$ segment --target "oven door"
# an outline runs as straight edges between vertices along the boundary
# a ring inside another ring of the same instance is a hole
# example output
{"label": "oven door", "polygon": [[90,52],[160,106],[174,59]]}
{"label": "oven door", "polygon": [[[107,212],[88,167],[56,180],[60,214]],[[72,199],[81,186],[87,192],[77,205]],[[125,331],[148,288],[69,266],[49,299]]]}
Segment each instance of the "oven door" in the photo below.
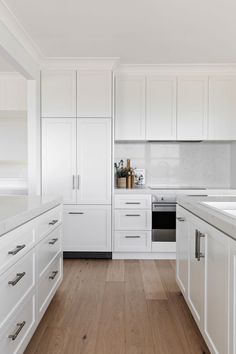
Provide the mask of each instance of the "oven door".
{"label": "oven door", "polygon": [[167,204],[161,203],[153,203],[152,220],[152,241],[155,242],[175,242],[176,240],[176,204],[174,203],[165,203]]}

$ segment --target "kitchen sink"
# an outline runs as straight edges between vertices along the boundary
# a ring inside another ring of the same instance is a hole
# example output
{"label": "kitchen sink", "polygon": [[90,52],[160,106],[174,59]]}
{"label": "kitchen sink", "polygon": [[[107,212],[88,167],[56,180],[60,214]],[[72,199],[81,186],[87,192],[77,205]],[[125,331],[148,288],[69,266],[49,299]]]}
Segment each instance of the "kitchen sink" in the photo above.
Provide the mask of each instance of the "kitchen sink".
{"label": "kitchen sink", "polygon": [[225,214],[226,215],[230,216],[234,218],[236,218],[236,202],[201,202],[201,204],[213,209],[217,210]]}

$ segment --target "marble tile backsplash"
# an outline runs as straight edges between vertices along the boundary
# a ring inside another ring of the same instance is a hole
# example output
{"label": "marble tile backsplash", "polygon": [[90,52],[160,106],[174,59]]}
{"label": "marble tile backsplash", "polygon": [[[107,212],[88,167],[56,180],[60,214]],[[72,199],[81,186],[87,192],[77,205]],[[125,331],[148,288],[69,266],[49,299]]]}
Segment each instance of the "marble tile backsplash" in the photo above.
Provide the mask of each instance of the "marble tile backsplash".
{"label": "marble tile backsplash", "polygon": [[153,184],[171,186],[206,187],[213,188],[229,188],[231,185],[231,143],[217,142],[183,142],[179,143],[141,142],[129,142],[125,143],[115,143],[115,161],[130,158],[133,167],[140,168],[145,168],[146,172],[146,184],[150,185]]}

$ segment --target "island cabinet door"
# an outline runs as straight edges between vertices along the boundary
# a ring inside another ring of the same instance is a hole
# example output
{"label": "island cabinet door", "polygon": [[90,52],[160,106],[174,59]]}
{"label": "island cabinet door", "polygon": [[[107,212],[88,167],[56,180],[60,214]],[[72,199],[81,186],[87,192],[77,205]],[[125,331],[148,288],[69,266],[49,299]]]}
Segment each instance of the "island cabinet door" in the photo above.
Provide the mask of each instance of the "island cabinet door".
{"label": "island cabinet door", "polygon": [[65,204],[72,204],[76,203],[76,119],[72,118],[47,118],[42,120],[42,191],[44,195],[62,195]]}
{"label": "island cabinet door", "polygon": [[204,314],[204,282],[205,264],[203,256],[204,254],[204,235],[197,222],[191,220],[189,223],[189,277],[188,298],[188,302],[192,313],[199,328],[201,329],[203,328]]}
{"label": "island cabinet door", "polygon": [[178,284],[184,296],[188,295],[187,294],[188,280],[188,252],[189,242],[188,227],[188,223],[186,214],[182,208],[178,206],[177,209],[176,232],[176,276]]}
{"label": "island cabinet door", "polygon": [[77,119],[77,200],[77,204],[111,204],[111,120],[108,118],[88,118],[80,119]]}
{"label": "island cabinet door", "polygon": [[229,292],[228,288],[229,284],[229,238],[221,232],[208,225],[205,234],[205,311],[205,319],[204,330],[205,336],[212,353],[228,354],[228,329],[229,313],[228,308],[229,304],[228,300]]}
{"label": "island cabinet door", "polygon": [[236,354],[236,241],[234,240],[230,240],[230,329],[229,334],[230,341],[229,345],[230,345],[229,353]]}

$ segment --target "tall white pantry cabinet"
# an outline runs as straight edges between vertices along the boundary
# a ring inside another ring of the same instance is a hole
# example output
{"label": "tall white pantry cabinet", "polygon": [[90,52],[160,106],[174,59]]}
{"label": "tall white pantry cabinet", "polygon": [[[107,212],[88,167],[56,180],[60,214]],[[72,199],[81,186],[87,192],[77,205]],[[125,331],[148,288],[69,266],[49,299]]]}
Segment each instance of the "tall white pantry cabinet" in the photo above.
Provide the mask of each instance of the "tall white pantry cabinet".
{"label": "tall white pantry cabinet", "polygon": [[112,161],[111,157],[112,145],[112,70],[91,70],[85,69],[83,70],[47,70],[42,72],[41,79],[41,93],[42,105],[41,109],[42,123],[42,193],[49,195],[62,195],[64,200],[64,254],[68,257],[84,257],[92,252],[97,257],[111,257],[111,181]]}

